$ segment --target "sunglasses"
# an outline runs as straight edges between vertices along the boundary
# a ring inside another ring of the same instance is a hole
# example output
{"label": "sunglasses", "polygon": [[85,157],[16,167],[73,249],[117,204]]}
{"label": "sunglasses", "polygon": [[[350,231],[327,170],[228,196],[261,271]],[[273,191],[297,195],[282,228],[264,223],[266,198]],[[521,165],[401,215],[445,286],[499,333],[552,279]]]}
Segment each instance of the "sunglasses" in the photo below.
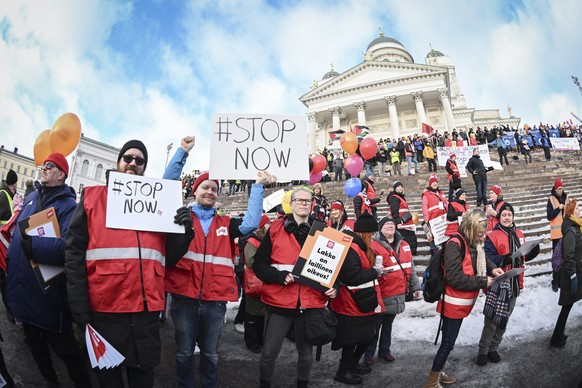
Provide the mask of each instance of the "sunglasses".
{"label": "sunglasses", "polygon": [[50,170],[56,167],[56,165],[54,163],[50,162],[46,162],[42,164],[41,167],[42,170]]}
{"label": "sunglasses", "polygon": [[123,155],[122,157],[125,163],[129,164],[133,161],[135,161],[135,164],[138,166],[143,166],[145,163],[145,159],[144,159],[140,157],[136,157],[129,155]]}

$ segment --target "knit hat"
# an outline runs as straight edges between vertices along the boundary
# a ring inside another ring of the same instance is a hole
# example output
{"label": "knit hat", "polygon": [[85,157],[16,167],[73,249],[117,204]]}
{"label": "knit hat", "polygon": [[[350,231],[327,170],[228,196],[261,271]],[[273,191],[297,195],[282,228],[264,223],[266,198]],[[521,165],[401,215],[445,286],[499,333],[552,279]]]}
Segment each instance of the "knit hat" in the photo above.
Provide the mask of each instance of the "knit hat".
{"label": "knit hat", "polygon": [[17,175],[15,171],[11,169],[7,172],[5,180],[7,185],[12,185],[16,184],[18,179]]}
{"label": "knit hat", "polygon": [[451,160],[454,156],[455,157],[457,156],[453,153],[451,153],[450,156]]}
{"label": "knit hat", "polygon": [[490,188],[490,191],[493,191],[498,196],[502,195],[501,194],[501,187],[497,185],[495,185]]}
{"label": "knit hat", "polygon": [[127,150],[134,148],[138,149],[143,153],[145,161],[144,168],[144,172],[146,168],[148,160],[148,154],[147,150],[145,146],[141,141],[133,139],[125,143],[118,154],[117,163],[119,163],[119,162]]}
{"label": "knit hat", "polygon": [[337,200],[333,202],[330,207],[330,210],[338,209],[342,211],[346,210],[345,209],[343,203],[339,200]]}
{"label": "knit hat", "polygon": [[69,167],[68,163],[65,157],[60,153],[52,153],[46,158],[45,162],[49,161],[55,164],[59,169],[65,173],[65,177],[68,177]]}
{"label": "knit hat", "polygon": [[396,191],[396,188],[400,186],[402,186],[403,188],[403,186],[402,182],[398,181],[394,182],[393,186],[393,190]]}
{"label": "knit hat", "polygon": [[454,193],[455,195],[458,200],[462,195],[466,193],[466,190],[462,188],[460,188],[456,190],[455,191]]}
{"label": "knit hat", "polygon": [[354,228],[354,232],[378,232],[378,223],[374,217],[366,211],[355,221]]}
{"label": "knit hat", "polygon": [[563,183],[561,179],[560,178],[556,178],[556,180],[555,180],[553,188],[556,189],[560,187],[563,187]]}
{"label": "knit hat", "polygon": [[509,210],[513,215],[515,214],[513,206],[509,203],[508,202],[504,202],[499,209],[499,210],[497,214],[497,218],[500,219],[501,215],[504,210]]}
{"label": "knit hat", "polygon": [[438,182],[438,177],[434,175],[433,175],[429,178],[428,182],[428,186],[431,186],[433,182],[439,183]]}
{"label": "knit hat", "polygon": [[383,227],[385,223],[390,222],[394,223],[394,221],[392,217],[390,216],[385,216],[379,221],[378,226],[378,230],[381,230]]}
{"label": "knit hat", "polygon": [[[208,180],[209,180],[209,172],[207,171],[198,176],[198,177],[192,185],[192,193],[194,193],[198,187],[203,181]],[[218,180],[213,180],[217,185],[217,187],[220,187],[220,185]]]}
{"label": "knit hat", "polygon": [[260,229],[261,228],[272,221],[270,219],[266,214],[263,214],[260,220],[258,228]]}

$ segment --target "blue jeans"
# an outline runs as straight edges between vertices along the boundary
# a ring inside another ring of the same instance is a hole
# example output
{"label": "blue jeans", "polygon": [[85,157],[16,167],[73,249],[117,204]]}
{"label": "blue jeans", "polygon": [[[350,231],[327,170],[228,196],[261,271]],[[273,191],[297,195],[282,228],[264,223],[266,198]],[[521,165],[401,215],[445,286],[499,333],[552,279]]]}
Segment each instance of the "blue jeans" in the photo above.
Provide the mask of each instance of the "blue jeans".
{"label": "blue jeans", "polygon": [[477,200],[477,205],[486,204],[487,202],[487,177],[481,177],[476,175],[475,177],[474,175],[474,180],[476,188]]}
{"label": "blue jeans", "polygon": [[432,371],[441,371],[444,367],[448,357],[450,353],[454,348],[454,347],[463,319],[452,319],[445,317],[443,318],[442,335],[442,341],[440,346],[434,359],[432,367]]}
{"label": "blue jeans", "polygon": [[201,386],[205,388],[216,387],[218,378],[218,363],[219,359],[218,348],[226,310],[226,302],[201,301],[172,293],[171,314],[175,329],[176,351],[176,363],[177,383],[178,387],[194,387],[194,368],[193,355],[196,343],[200,348],[200,363],[199,367]]}
{"label": "blue jeans", "polygon": [[377,329],[376,334],[370,345],[366,351],[365,354],[366,357],[373,357],[374,353],[375,353],[378,340],[378,333],[380,333],[380,340],[378,352],[378,356],[380,357],[391,354],[390,350],[391,342],[391,335],[393,322],[397,314],[377,314]]}
{"label": "blue jeans", "polygon": [[375,165],[367,163],[365,163],[365,165],[366,177],[370,176],[374,176],[374,171]]}
{"label": "blue jeans", "polygon": [[407,163],[408,175],[410,175],[411,174],[410,169],[411,163],[414,163],[415,165],[415,174],[418,173],[418,161],[414,158],[411,156],[407,156],[406,159],[407,159]]}

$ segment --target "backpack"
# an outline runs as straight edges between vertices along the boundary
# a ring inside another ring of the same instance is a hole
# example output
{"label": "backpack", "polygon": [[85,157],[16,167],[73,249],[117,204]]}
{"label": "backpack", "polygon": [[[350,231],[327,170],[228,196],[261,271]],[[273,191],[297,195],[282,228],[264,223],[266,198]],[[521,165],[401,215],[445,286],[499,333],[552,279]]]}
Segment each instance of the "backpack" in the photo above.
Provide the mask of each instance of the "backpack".
{"label": "backpack", "polygon": [[[444,293],[444,267],[443,263],[444,253],[444,248],[440,247],[431,255],[428,264],[423,274],[422,286],[423,296],[424,300],[429,303],[433,303],[439,300]],[[463,238],[458,233],[451,238],[457,238],[460,244],[462,258],[465,254],[465,246]]]}

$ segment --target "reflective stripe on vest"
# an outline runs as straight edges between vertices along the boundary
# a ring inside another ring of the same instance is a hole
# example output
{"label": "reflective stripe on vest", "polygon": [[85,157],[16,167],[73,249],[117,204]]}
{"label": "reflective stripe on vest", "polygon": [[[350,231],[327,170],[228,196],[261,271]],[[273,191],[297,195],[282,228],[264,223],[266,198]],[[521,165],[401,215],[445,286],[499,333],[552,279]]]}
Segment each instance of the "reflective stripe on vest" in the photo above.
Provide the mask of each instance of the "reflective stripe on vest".
{"label": "reflective stripe on vest", "polygon": [[201,253],[196,253],[189,250],[183,257],[183,259],[186,259],[201,263],[220,265],[228,266],[229,267],[234,268],[234,264],[231,258],[213,256],[213,255]]}
{"label": "reflective stripe on vest", "polygon": [[401,268],[399,267],[406,268],[412,268],[412,263],[410,262],[405,262],[400,264],[396,264],[388,267],[385,267],[386,270],[391,271],[401,270]]}
{"label": "reflective stripe on vest", "polygon": [[378,281],[374,280],[355,286],[345,286],[350,290],[367,288],[376,286]]}
{"label": "reflective stripe on vest", "polygon": [[444,301],[447,303],[460,306],[471,306],[476,302],[477,298],[469,299],[455,297],[445,294],[444,297]]}
{"label": "reflective stripe on vest", "polygon": [[[139,248],[131,247],[133,248],[100,248],[90,249],[86,251],[86,261],[95,260],[104,260],[127,259],[139,259],[140,252]],[[155,249],[141,248],[141,258],[144,259],[154,260],[165,266],[165,257],[162,253]]]}
{"label": "reflective stripe on vest", "polygon": [[271,264],[271,268],[272,267],[280,271],[285,271],[292,272],[293,268],[294,270],[294,265],[280,264]]}

